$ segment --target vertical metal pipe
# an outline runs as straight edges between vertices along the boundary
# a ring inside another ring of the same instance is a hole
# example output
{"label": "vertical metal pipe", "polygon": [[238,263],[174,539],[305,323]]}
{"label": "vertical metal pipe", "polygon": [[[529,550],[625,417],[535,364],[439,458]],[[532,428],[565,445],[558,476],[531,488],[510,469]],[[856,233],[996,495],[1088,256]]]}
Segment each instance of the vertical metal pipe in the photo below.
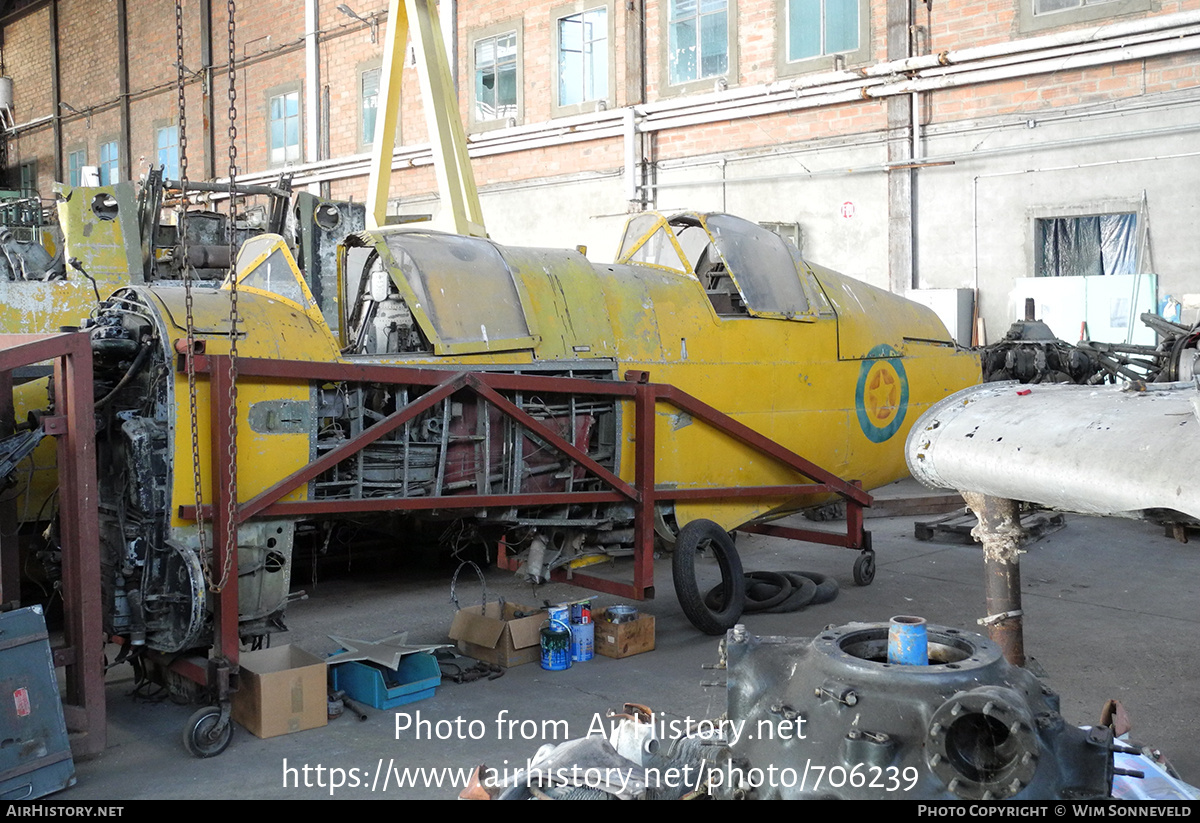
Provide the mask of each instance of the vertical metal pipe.
{"label": "vertical metal pipe", "polygon": [[[306,161],[313,162],[322,159],[321,130],[321,91],[319,53],[318,4],[317,0],[305,0],[305,123]],[[309,191],[315,195],[320,195],[320,185],[314,183],[309,186]]]}
{"label": "vertical metal pipe", "polygon": [[129,71],[129,54],[128,31],[127,0],[117,0],[117,14],[118,60],[120,111],[119,166],[121,180],[133,180],[132,161]]}
{"label": "vertical metal pipe", "polygon": [[[914,191],[915,170],[911,168],[891,169],[887,175],[888,193],[888,252],[889,290],[900,294],[919,285],[919,278],[914,265],[914,220],[916,207]],[[890,163],[911,163],[916,140],[915,109],[910,100],[898,95],[887,99],[886,108],[888,134],[887,157]],[[902,60],[912,57],[912,0],[886,0],[886,46],[888,60]]]}
{"label": "vertical metal pipe", "polygon": [[632,105],[623,110],[624,164],[625,198],[630,204],[639,199],[639,188],[636,146],[636,135],[637,131],[635,111]]}
{"label": "vertical metal pipe", "polygon": [[212,24],[212,0],[200,0],[200,25],[201,71],[203,75],[202,97],[203,101],[203,122],[202,137],[204,148],[203,174],[206,180],[216,179],[215,164],[216,160],[214,82]]}
{"label": "vertical metal pipe", "polygon": [[1018,503],[1011,499],[990,496],[975,492],[963,492],[964,498],[978,520],[978,525],[972,532],[973,536],[982,543],[984,555],[986,605],[987,615],[982,622],[986,625],[990,639],[1001,647],[1006,660],[1016,666],[1025,666],[1025,659],[1019,559],[1020,549],[1025,534],[1020,525]]}
{"label": "vertical metal pipe", "polygon": [[51,69],[52,116],[54,139],[54,173],[56,181],[63,182],[63,136],[62,131],[60,74],[58,4],[57,0],[52,0],[49,7],[49,30]]}

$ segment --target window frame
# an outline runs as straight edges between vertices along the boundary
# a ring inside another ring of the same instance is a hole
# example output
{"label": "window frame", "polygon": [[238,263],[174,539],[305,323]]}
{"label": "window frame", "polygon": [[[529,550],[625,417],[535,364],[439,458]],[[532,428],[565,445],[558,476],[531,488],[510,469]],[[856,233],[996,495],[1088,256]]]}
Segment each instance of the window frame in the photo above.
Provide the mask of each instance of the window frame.
{"label": "window frame", "polygon": [[[516,125],[521,125],[524,119],[523,58],[523,18],[518,17],[481,28],[469,30],[467,39],[470,92],[468,107],[468,129],[472,132],[480,132],[508,127],[508,120],[513,119]],[[476,80],[476,46],[480,41],[499,37],[514,33],[516,42],[515,93],[515,116],[502,118],[482,120],[477,117],[477,101],[475,96]]]}
{"label": "window frame", "polygon": [[71,149],[67,152],[68,172],[68,184],[72,187],[77,187],[81,185],[82,172],[82,168],[88,165],[87,154],[88,154],[86,145]]}
{"label": "window frame", "polygon": [[[573,4],[553,9],[551,13],[553,45],[552,62],[553,82],[552,99],[552,115],[557,117],[595,111],[601,102],[606,109],[615,107],[616,68],[615,39],[615,5],[613,0],[578,0]],[[560,94],[561,90],[560,57],[562,49],[561,40],[561,21],[567,18],[603,9],[605,13],[606,87],[604,95],[576,103],[562,104]]]}
{"label": "window frame", "polygon": [[[163,179],[178,180],[180,167],[179,136],[178,122],[158,121],[154,125],[154,141],[155,147],[154,154],[155,158],[154,167],[163,166]],[[174,142],[167,145],[166,148],[174,148],[174,177],[169,172],[169,164],[162,162],[161,153],[163,149],[159,143],[159,138],[162,133],[169,130],[173,131]]]}
{"label": "window frame", "polygon": [[[266,100],[264,111],[266,127],[266,165],[271,168],[279,168],[304,162],[305,155],[304,136],[304,104],[302,84],[293,83],[268,89],[265,95]],[[295,158],[289,158],[287,154],[290,147],[287,141],[287,120],[291,118],[285,113],[283,118],[284,132],[283,159],[278,160],[274,158],[273,128],[277,120],[272,117],[272,104],[277,99],[286,97],[292,95],[296,95],[296,125],[297,139],[295,144],[296,154]]]}
{"label": "window frame", "polygon": [[[118,139],[103,140],[99,146],[99,155],[97,163],[99,170],[101,186],[110,186],[120,181],[121,164],[120,162],[121,156],[120,143]],[[115,154],[109,161],[104,160],[105,147],[114,146]],[[111,165],[114,173],[112,177],[106,175],[106,165]]]}
{"label": "window frame", "polygon": [[[793,61],[789,60],[790,38],[790,7],[792,0],[775,0],[777,26],[776,37],[776,70],[778,76],[785,77],[834,69],[840,61],[846,66],[863,64],[869,61],[871,56],[871,22],[870,18],[871,4],[866,0],[858,0],[858,47],[850,51],[825,53]],[[823,9],[826,0],[821,0]]]}
{"label": "window frame", "polygon": [[1021,0],[1018,9],[1018,28],[1021,33],[1036,32],[1060,27],[1071,26],[1117,17],[1150,11],[1152,7],[1152,0],[1108,0],[1082,5],[1076,8],[1046,12],[1039,14],[1035,11],[1035,0]]}
{"label": "window frame", "polygon": [[[39,180],[38,175],[38,160],[36,158],[28,160],[22,161],[18,164],[18,183],[23,196],[27,194],[40,196]],[[27,182],[32,183],[32,185],[27,185]]]}
{"label": "window frame", "polygon": [[724,74],[707,76],[676,84],[671,84],[670,69],[670,21],[671,0],[662,0],[660,15],[660,80],[659,97],[665,98],[705,91],[713,91],[719,81],[724,80],[728,87],[736,84],[739,76],[738,61],[738,9],[737,0],[727,0],[726,18],[727,24],[727,68]]}
{"label": "window frame", "polygon": [[[374,146],[374,133],[380,108],[379,101],[382,83],[382,63],[374,60],[371,64],[360,65],[356,73],[357,81],[357,109],[358,117],[357,146],[360,151],[368,151]],[[364,89],[364,81],[367,74],[374,71],[379,73],[375,95],[375,118],[368,138]]]}

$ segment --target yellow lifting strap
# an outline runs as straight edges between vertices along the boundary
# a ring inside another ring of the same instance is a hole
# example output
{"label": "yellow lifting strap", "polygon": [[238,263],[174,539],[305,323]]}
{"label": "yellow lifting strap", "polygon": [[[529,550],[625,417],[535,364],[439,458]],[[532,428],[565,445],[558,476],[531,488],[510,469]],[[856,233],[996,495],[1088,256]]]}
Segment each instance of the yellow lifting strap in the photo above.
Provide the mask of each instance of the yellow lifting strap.
{"label": "yellow lifting strap", "polygon": [[390,0],[387,35],[385,39],[380,94],[383,110],[377,118],[367,198],[368,208],[367,218],[368,228],[377,229],[387,225],[386,211],[395,145],[396,125],[400,107],[402,73],[407,41],[411,32],[441,204],[438,227],[458,234],[486,237],[481,208],[467,150],[467,142],[445,48],[435,10],[429,0]]}

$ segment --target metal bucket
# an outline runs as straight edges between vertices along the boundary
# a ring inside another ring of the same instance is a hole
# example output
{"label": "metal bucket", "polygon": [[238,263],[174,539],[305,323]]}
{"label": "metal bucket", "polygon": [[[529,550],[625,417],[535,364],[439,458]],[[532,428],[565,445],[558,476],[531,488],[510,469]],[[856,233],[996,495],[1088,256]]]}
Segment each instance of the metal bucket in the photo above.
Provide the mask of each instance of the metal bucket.
{"label": "metal bucket", "polygon": [[575,662],[582,662],[590,660],[594,657],[594,634],[595,624],[591,622],[585,623],[575,623],[571,625],[571,659]]}
{"label": "metal bucket", "polygon": [[570,668],[572,661],[572,634],[569,624],[563,621],[553,619],[542,627],[540,634],[541,644],[541,667],[548,671],[560,671]]}
{"label": "metal bucket", "polygon": [[615,624],[632,622],[638,619],[638,612],[637,608],[626,605],[615,605],[608,607],[606,612],[608,621]]}

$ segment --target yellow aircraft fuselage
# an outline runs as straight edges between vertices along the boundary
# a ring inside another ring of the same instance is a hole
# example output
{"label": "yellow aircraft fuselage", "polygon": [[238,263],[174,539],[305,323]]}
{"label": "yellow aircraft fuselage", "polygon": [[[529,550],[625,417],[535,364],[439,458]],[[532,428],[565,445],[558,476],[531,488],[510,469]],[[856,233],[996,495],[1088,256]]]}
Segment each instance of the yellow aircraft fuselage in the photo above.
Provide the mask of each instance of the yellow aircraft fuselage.
{"label": "yellow aircraft fuselage", "polygon": [[[777,236],[728,215],[649,216],[633,221],[618,264],[594,265],[578,252],[504,247],[485,239],[418,231],[373,231],[351,237],[342,256],[343,278],[357,294],[354,311],[336,333],[328,327],[282,239],[268,234],[246,243],[238,260],[239,357],[315,362],[382,363],[482,371],[566,374],[614,379],[633,369],[681,389],[827,470],[872,489],[906,474],[902,445],[912,421],[932,403],[980,378],[977,357],[957,349],[931,310],[803,260]],[[207,379],[198,377],[196,413],[199,437],[193,452],[187,378],[174,367],[173,353],[187,334],[182,288],[134,287],[117,293],[107,319],[153,345],[160,356],[112,405],[125,433],[101,443],[102,460],[129,464],[138,450],[124,441],[159,442],[165,453],[157,473],[127,470],[121,487],[108,492],[134,502],[102,521],[107,556],[115,557],[139,535],[151,553],[141,558],[146,590],[193,582],[193,606],[188,620],[142,626],[152,648],[185,649],[203,638],[204,585],[195,523],[180,517],[180,508],[197,502],[192,466],[199,457],[203,502],[212,501]],[[248,500],[399,405],[399,400],[306,381],[244,377],[238,380],[238,498]],[[482,423],[453,398],[418,426],[399,431],[360,469],[342,467],[341,485],[319,478],[286,499],[381,495],[388,482],[415,495],[454,494],[450,476],[470,476],[479,446],[452,446],[478,431]],[[780,485],[798,482],[797,473],[664,404],[656,412],[655,478],[658,485],[679,488]],[[287,597],[294,523],[267,519],[243,525],[239,536],[242,633],[261,631],[280,614]],[[634,482],[633,403],[613,400],[579,413],[578,443],[625,481]],[[812,504],[812,498],[738,497],[680,502],[661,511],[660,525],[708,518],[726,530]],[[229,352],[229,285],[195,292],[192,327],[210,355]],[[553,491],[566,475],[543,456],[526,455],[517,473]],[[583,544],[599,516],[607,530],[630,524],[630,514],[613,508],[572,529]],[[512,475],[458,484],[462,493],[504,493]],[[128,488],[147,483],[162,487],[161,511],[143,510],[152,496]],[[562,420],[547,401],[536,408],[548,420]],[[420,458],[398,468],[400,446]],[[121,586],[112,586],[110,604],[124,603]],[[151,546],[157,533],[170,547]],[[515,440],[503,446],[511,463]]]}

